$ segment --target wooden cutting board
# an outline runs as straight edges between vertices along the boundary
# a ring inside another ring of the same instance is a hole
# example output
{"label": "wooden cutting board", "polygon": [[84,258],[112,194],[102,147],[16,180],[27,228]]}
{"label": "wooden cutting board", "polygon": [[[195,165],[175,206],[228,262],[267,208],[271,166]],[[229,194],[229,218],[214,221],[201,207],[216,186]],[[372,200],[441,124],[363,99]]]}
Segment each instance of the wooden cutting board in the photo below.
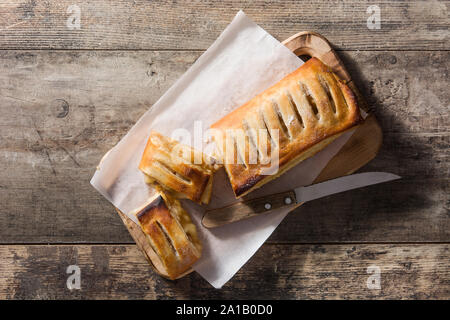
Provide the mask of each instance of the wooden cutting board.
{"label": "wooden cutting board", "polygon": [[[313,182],[317,183],[353,173],[374,158],[380,149],[382,142],[382,131],[374,115],[369,114],[364,123],[357,128],[355,132],[342,148],[332,159]],[[368,107],[364,99],[358,91],[345,67],[327,40],[319,34],[314,32],[306,31],[295,35],[282,42],[282,43],[298,56],[304,56],[315,57],[319,59],[327,65],[345,81],[351,88],[357,97],[359,105],[363,110],[369,113]],[[137,245],[144,254],[155,271],[162,276],[168,278],[162,266],[151,263],[158,260],[150,258],[156,255],[149,245],[145,235],[141,230],[140,226],[137,225],[123,213],[116,208],[118,213]],[[190,270],[184,274],[180,278],[193,271],[194,270]]]}

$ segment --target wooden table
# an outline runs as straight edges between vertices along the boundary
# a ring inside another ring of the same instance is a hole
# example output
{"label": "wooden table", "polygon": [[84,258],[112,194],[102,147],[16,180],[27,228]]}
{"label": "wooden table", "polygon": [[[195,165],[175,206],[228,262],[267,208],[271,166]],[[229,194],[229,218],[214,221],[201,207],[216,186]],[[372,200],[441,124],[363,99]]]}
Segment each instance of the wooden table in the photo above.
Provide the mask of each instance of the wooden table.
{"label": "wooden table", "polygon": [[[349,0],[343,1],[213,1],[177,3],[152,1],[86,1],[80,4],[80,29],[74,28],[72,1],[29,1],[1,2],[0,8],[0,298],[14,299],[85,298],[153,299],[180,298],[261,298],[265,299],[394,298],[450,298],[450,172],[449,66],[450,62],[448,1],[377,1],[381,11],[381,30],[367,29],[368,7],[374,2]],[[89,181],[99,160],[106,151],[116,144],[141,115],[173,84],[217,37],[240,9],[280,41],[302,30],[314,30],[326,36],[333,44],[380,121],[384,134],[384,144],[377,158],[361,171],[386,171],[402,175],[401,180],[333,196],[304,205],[287,217],[266,243],[222,290],[215,290],[196,273],[171,283],[153,273],[111,205],[89,185]],[[81,270],[81,290],[69,290],[66,285],[68,265],[78,265]],[[375,265],[380,269],[381,289],[367,288],[368,267]]]}

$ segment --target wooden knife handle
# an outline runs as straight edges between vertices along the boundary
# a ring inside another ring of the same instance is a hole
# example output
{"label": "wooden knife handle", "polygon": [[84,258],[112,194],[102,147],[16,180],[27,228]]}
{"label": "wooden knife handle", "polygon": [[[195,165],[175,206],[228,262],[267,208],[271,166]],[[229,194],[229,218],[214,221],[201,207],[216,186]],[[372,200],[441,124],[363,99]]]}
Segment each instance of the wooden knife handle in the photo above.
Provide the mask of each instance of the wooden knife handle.
{"label": "wooden knife handle", "polygon": [[248,200],[244,200],[233,204],[226,207],[210,210],[206,212],[202,220],[203,225],[208,228],[212,228],[251,217],[259,214],[266,213],[279,208],[296,204],[296,198],[294,190],[280,193],[258,198]]}

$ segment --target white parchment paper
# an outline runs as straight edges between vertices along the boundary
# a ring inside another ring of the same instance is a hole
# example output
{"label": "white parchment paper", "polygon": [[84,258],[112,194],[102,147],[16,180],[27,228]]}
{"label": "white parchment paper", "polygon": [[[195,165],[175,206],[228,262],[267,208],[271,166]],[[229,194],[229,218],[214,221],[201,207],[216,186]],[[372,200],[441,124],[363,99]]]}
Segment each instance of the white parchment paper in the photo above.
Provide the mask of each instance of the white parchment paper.
{"label": "white parchment paper", "polygon": [[[240,11],[231,23],[211,46],[189,69],[139,120],[126,135],[102,160],[91,181],[92,185],[115,206],[137,223],[136,218],[131,212],[142,205],[154,194],[154,190],[145,183],[143,174],[137,168],[149,134],[152,128],[170,137],[175,129],[183,128],[194,134],[194,122],[205,130],[213,123],[280,80],[285,76],[299,67],[303,62],[288,49],[249,19]],[[183,199],[183,204],[196,223],[204,246],[202,257],[194,266],[195,270],[216,288],[220,288],[240,269],[265,241],[289,212],[290,208],[284,208],[271,213],[210,230],[202,227],[200,222],[205,208]],[[311,184],[320,172],[351,136],[350,132],[343,135],[318,154],[302,163],[271,183],[254,192],[255,196],[279,192],[303,185]],[[220,170],[215,177],[212,200],[209,207],[216,207],[235,200],[224,171]]]}

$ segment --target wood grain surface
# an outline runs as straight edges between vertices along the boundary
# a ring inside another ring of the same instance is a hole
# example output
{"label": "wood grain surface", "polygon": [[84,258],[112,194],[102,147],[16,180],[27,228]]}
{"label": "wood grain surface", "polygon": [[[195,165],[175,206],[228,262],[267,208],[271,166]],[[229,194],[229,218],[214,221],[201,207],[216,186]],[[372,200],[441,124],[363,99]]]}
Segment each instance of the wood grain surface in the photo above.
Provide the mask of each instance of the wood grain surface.
{"label": "wood grain surface", "polygon": [[[375,2],[368,0],[353,0],[335,1],[321,0],[299,1],[293,0],[259,1],[152,1],[136,0],[132,2],[125,0],[112,1],[104,0],[94,0],[75,3],[71,0],[38,1],[20,0],[0,4],[0,47],[11,49],[156,49],[206,49],[219,35],[232,19],[238,10],[242,9],[250,18],[281,41],[300,31],[311,30],[324,34],[338,49],[351,49],[356,50],[369,49],[436,50],[449,49],[448,9],[449,1],[431,0],[384,0]],[[368,7],[375,4],[380,7],[382,27],[378,30],[367,29]],[[67,21],[73,13],[67,13],[69,6],[76,4],[80,7],[80,29],[67,29]]]}
{"label": "wood grain surface", "polygon": [[[0,224],[0,298],[17,299],[75,298],[166,299],[248,298],[252,299],[353,298],[449,299],[450,191],[449,153],[450,133],[448,82],[450,61],[448,1],[376,1],[381,10],[381,30],[369,30],[366,25],[368,7],[375,3],[367,0],[315,1],[88,1],[78,4],[81,10],[81,29],[67,29],[68,8],[72,1],[38,1],[20,0],[0,2]],[[240,9],[280,41],[302,30],[316,30],[330,40],[382,126],[384,141],[378,157],[360,171],[387,171],[403,176],[401,180],[340,194],[306,204],[288,216],[260,250],[222,290],[215,290],[195,273],[171,283],[153,273],[111,205],[89,185],[89,181],[99,160],[188,68],[217,37]],[[79,264],[82,274],[81,290],[68,290],[66,269],[69,264]],[[370,264],[381,268],[381,290],[367,290],[367,268]]]}
{"label": "wood grain surface", "polygon": [[[90,186],[89,181],[100,159],[107,150],[114,146],[133,124],[196,59],[201,52],[157,52],[13,51],[0,51],[0,135],[0,195],[2,202],[0,221],[0,242],[7,243],[77,242],[98,243],[132,243],[131,239],[110,204]],[[448,113],[448,80],[450,60],[449,52],[352,52],[340,54],[372,107],[383,129],[384,142],[378,157],[362,170],[388,171],[402,176],[403,180],[328,197],[320,201],[306,204],[288,217],[271,237],[270,242],[302,242],[445,241],[450,237],[449,212],[449,141],[450,123]]]}
{"label": "wood grain surface", "polygon": [[[323,299],[450,299],[450,271],[448,267],[450,244],[433,244],[423,245],[409,244],[399,245],[372,245],[265,245],[256,254],[221,290],[214,289],[197,274],[193,273],[173,282],[162,278],[149,269],[148,264],[141,252],[133,245],[28,245],[0,246],[0,299],[7,299],[171,299],[304,299],[308,298]],[[80,266],[81,290],[69,290],[65,284],[69,275],[65,272],[70,264]],[[366,271],[369,266],[380,267],[380,289],[368,289],[367,282],[371,275]]]}

